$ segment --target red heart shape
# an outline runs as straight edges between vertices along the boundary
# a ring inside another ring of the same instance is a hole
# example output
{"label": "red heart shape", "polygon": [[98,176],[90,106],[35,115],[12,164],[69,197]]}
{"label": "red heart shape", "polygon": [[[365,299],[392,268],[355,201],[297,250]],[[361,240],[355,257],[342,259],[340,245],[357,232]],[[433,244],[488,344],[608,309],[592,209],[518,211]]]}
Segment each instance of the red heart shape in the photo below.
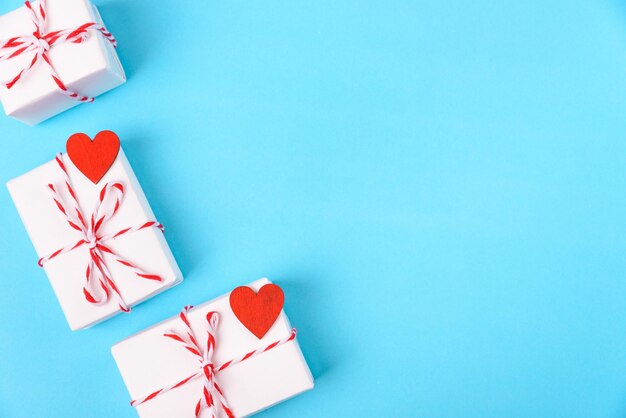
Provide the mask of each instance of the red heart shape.
{"label": "red heart shape", "polygon": [[261,339],[269,330],[275,322],[283,307],[284,303],[284,294],[281,288],[274,284],[265,284],[256,294],[252,288],[245,286],[238,287],[231,292],[230,297],[230,302],[231,308],[236,316],[243,325],[258,338]]}
{"label": "red heart shape", "polygon": [[87,134],[81,133],[74,134],[67,140],[66,147],[67,153],[70,159],[73,163],[88,179],[97,184],[106,173],[114,162],[118,154],[120,147],[120,142],[118,137],[114,132],[108,131],[101,131],[92,141]]}

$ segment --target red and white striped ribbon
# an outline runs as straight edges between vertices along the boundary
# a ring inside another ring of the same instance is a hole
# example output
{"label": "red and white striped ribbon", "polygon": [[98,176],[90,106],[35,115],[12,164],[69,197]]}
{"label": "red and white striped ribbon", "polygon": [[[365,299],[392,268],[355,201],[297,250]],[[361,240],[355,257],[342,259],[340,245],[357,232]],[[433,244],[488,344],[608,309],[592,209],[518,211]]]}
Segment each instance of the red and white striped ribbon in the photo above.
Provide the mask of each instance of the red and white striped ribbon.
{"label": "red and white striped ribbon", "polygon": [[94,102],[94,97],[85,96],[71,90],[62,82],[49,57],[49,49],[55,45],[68,42],[75,43],[83,43],[93,31],[100,34],[116,48],[117,43],[114,37],[104,26],[91,22],[73,28],[46,33],[45,28],[47,17],[46,0],[40,0],[38,11],[31,5],[30,1],[25,1],[25,6],[29,10],[35,29],[32,35],[14,37],[4,41],[0,41],[0,62],[9,60],[22,55],[34,52],[33,58],[13,77],[0,83],[10,90],[20,79],[24,78],[37,63],[41,60],[47,64],[52,79],[60,91],[67,96],[82,102]]}
{"label": "red and white striped ribbon", "polygon": [[179,315],[186,329],[184,333],[174,330],[167,330],[164,336],[183,344],[184,348],[197,357],[200,363],[200,371],[174,384],[158,390],[143,398],[131,401],[131,405],[136,407],[153,399],[162,394],[182,386],[193,380],[200,378],[204,379],[203,393],[195,408],[195,417],[199,418],[203,410],[207,410],[211,418],[219,418],[218,410],[222,410],[228,418],[234,418],[234,414],[230,409],[215,376],[220,371],[294,340],[297,332],[295,327],[287,337],[259,349],[252,351],[218,366],[213,365],[213,357],[215,349],[216,339],[215,335],[219,324],[219,314],[215,312],[209,312],[206,317],[208,325],[206,350],[202,350],[188,320],[187,312],[194,307],[188,305]]}
{"label": "red and white striped ribbon", "polygon": [[80,207],[66,168],[63,162],[61,154],[57,154],[56,161],[64,176],[64,184],[70,198],[67,203],[55,185],[49,184],[47,186],[58,209],[65,219],[70,227],[82,234],[82,238],[75,243],[59,249],[49,255],[39,259],[38,264],[42,267],[48,261],[82,246],[87,246],[89,250],[89,257],[87,265],[83,290],[86,300],[92,304],[99,305],[106,303],[112,296],[124,312],[130,311],[121,294],[108,268],[104,258],[105,253],[116,262],[130,269],[139,278],[158,281],[162,281],[161,277],[147,272],[117,254],[109,247],[104,244],[106,241],[147,228],[155,227],[163,230],[163,226],[155,221],[148,221],[143,224],[123,229],[117,232],[103,235],[99,233],[106,222],[116,214],[121,204],[124,193],[124,188],[122,184],[115,182],[110,182],[105,185],[100,193],[96,206],[89,219],[86,220]]}

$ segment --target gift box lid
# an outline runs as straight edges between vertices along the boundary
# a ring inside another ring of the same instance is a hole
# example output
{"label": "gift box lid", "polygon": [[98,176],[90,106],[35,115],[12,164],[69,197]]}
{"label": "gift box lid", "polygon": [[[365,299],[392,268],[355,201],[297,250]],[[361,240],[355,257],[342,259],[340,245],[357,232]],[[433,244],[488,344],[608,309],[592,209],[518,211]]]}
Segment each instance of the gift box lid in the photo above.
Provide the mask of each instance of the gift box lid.
{"label": "gift box lid", "polygon": [[[84,238],[81,233],[70,227],[56,205],[47,184],[52,184],[65,201],[70,201],[69,194],[65,186],[65,177],[56,160],[52,160],[8,182],[7,187],[39,257],[46,257],[60,249],[73,245]],[[161,230],[151,227],[105,241],[107,246],[127,260],[151,273],[159,275],[163,281],[140,279],[127,267],[117,262],[108,262],[107,266],[127,304],[133,306],[180,282],[182,275]],[[59,156],[67,171],[84,216],[89,217],[95,208],[104,185],[110,182],[119,182],[124,188],[124,196],[115,215],[102,224],[101,235],[119,232],[124,229],[156,220],[146,197],[121,147],[116,159],[98,184],[93,183],[79,171],[66,154]],[[49,260],[43,265],[70,326],[74,330],[91,326],[120,312],[119,306],[111,301],[101,305],[93,305],[86,301],[83,291],[85,271],[89,258],[89,248],[84,245]]]}
{"label": "gift box lid", "polygon": [[[88,96],[96,96],[126,81],[126,76],[113,47],[100,34],[90,30],[90,36],[79,44],[68,42],[55,45],[47,52],[57,74],[67,87]],[[32,125],[81,102],[63,96],[50,74],[50,69],[41,59],[27,74],[10,89],[0,86],[0,99],[7,115],[23,118],[28,123]],[[89,0],[47,0],[47,10],[46,33],[77,27],[89,22],[103,24],[99,12]],[[35,29],[29,10],[23,6],[0,17],[0,41],[5,41],[14,37],[31,35]],[[9,81],[22,69],[28,66],[35,55],[34,51],[0,62],[0,81]],[[37,9],[39,2],[32,2],[33,8]]]}
{"label": "gift box lid", "polygon": [[[294,340],[219,372],[217,378],[236,416],[245,416],[263,409],[313,387],[313,378],[297,344]],[[165,332],[172,329],[181,329],[181,319],[177,315],[136,334],[114,345],[112,352],[132,399],[138,399],[155,391],[184,379],[198,371],[198,359],[173,342],[164,337]],[[221,364],[289,336],[292,330],[287,316],[282,311],[272,327],[262,339],[258,339],[241,324],[230,308],[227,294],[196,307],[187,314],[192,328],[202,347],[206,332],[206,314],[212,310],[220,314],[219,328],[216,334],[217,343],[214,358],[215,364]],[[138,407],[141,417],[165,417],[167,407],[177,408],[181,417],[192,416],[193,408],[201,393],[202,381],[191,382]],[[265,278],[248,285],[256,291],[271,281]],[[180,401],[189,399],[189,405]],[[186,408],[187,415],[179,408]]]}

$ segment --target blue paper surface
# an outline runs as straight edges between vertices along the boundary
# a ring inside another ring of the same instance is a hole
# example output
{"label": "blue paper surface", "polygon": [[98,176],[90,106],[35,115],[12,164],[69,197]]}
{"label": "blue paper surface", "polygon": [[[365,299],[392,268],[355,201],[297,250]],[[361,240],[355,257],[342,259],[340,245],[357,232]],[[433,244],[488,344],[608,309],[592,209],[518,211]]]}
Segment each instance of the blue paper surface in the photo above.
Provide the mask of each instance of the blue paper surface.
{"label": "blue paper surface", "polygon": [[[6,189],[0,195],[0,418],[130,418],[137,417],[109,350],[113,343],[178,312],[184,305],[199,303],[266,275],[285,289],[287,314],[298,329],[302,349],[317,380],[316,389],[263,412],[260,417],[620,417],[626,415],[626,21],[626,7],[619,1],[354,1],[292,2],[99,0],[97,4],[107,25],[119,40],[119,54],[129,77],[126,85],[34,128],[0,116],[0,179],[4,182],[53,158],[73,132],[116,131],[186,277],[185,283],[91,330],[70,332]],[[12,0],[0,4],[0,14],[20,6]]]}

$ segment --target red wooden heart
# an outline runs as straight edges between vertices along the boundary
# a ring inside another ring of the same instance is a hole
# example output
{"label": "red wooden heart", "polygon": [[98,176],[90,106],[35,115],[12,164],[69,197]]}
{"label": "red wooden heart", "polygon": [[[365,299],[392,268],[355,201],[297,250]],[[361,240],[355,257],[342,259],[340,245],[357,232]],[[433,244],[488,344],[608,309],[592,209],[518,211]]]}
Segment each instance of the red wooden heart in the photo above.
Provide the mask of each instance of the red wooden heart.
{"label": "red wooden heart", "polygon": [[261,339],[269,330],[276,320],[282,309],[284,302],[284,295],[282,289],[278,286],[274,284],[266,284],[256,293],[251,288],[244,286],[238,287],[231,292],[230,297],[230,302],[231,308],[236,316],[243,325],[258,338]]}
{"label": "red wooden heart", "polygon": [[78,133],[71,136],[66,143],[66,147],[67,153],[70,159],[74,164],[88,179],[97,184],[106,173],[114,162],[118,154],[120,146],[120,141],[116,134],[110,131],[102,131],[92,140],[85,133]]}

